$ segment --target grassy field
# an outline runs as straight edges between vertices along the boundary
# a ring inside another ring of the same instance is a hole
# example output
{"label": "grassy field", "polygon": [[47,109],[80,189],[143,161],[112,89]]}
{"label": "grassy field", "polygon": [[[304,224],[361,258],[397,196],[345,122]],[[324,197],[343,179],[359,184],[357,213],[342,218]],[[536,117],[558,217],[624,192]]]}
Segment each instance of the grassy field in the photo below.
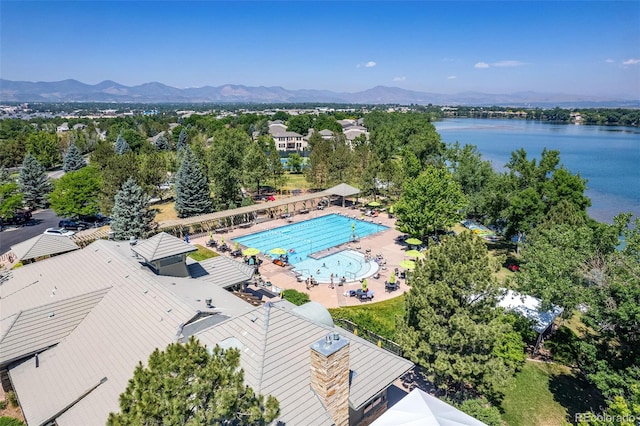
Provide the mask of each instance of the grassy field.
{"label": "grassy field", "polygon": [[197,261],[200,261],[219,256],[219,254],[203,246],[196,244],[195,246],[199,249],[195,252],[189,254],[189,258],[190,257]]}
{"label": "grassy field", "polygon": [[381,302],[342,308],[328,309],[334,319],[346,319],[356,324],[361,327],[391,340],[394,340],[395,334],[396,316],[404,316],[404,296],[401,296]]}
{"label": "grassy field", "polygon": [[160,222],[168,220],[173,220],[177,219],[177,214],[175,210],[175,201],[170,201],[168,202],[160,203],[152,205],[151,208],[156,209],[157,213],[154,220],[159,223]]}
{"label": "grassy field", "polygon": [[309,189],[309,185],[305,178],[304,174],[300,173],[301,174],[286,173],[286,177],[287,179],[284,185],[283,190],[292,190],[297,189],[305,191]]}
{"label": "grassy field", "polygon": [[564,425],[570,420],[574,419],[576,413],[588,411],[597,408],[598,404],[602,402],[595,392],[590,392],[591,387],[576,376],[568,367],[558,364],[527,361],[521,371],[517,374],[515,383],[506,390],[504,399],[502,403],[503,418],[509,426],[541,426]]}

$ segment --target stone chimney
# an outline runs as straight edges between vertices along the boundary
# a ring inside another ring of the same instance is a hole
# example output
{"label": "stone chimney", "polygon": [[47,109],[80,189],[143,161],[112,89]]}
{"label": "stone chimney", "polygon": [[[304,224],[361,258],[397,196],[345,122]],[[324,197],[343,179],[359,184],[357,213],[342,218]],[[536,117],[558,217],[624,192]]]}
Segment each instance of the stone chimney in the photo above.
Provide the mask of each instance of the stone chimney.
{"label": "stone chimney", "polygon": [[310,353],[311,363],[311,385],[331,416],[336,426],[349,426],[349,380],[350,376],[349,361],[349,340],[336,333],[330,333],[324,338],[312,344]]}

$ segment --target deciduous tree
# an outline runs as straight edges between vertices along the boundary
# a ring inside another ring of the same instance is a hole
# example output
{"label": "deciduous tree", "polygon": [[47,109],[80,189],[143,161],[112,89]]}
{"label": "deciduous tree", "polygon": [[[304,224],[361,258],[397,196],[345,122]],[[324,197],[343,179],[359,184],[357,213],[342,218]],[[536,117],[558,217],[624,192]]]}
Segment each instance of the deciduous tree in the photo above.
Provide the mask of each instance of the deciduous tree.
{"label": "deciduous tree", "polygon": [[214,134],[214,141],[209,153],[209,172],[212,180],[213,190],[217,205],[228,205],[229,201],[240,199],[242,180],[243,164],[243,159],[247,148],[252,142],[248,135],[240,129],[225,129]]}
{"label": "deciduous tree", "polygon": [[41,165],[46,169],[54,166],[60,163],[61,159],[61,149],[56,134],[42,131],[37,133],[33,133],[28,136],[26,141],[27,151],[34,156]]}
{"label": "deciduous tree", "polygon": [[92,216],[99,212],[99,203],[98,199],[101,188],[101,180],[99,171],[92,166],[88,166],[76,171],[68,172],[55,182],[54,189],[50,196],[51,208],[60,216],[77,216],[81,215]]}
{"label": "deciduous tree", "polygon": [[0,221],[13,218],[16,210],[22,207],[23,200],[23,196],[19,189],[18,183],[7,181],[1,182],[0,180]]}
{"label": "deciduous tree", "polygon": [[461,211],[466,205],[466,198],[462,192],[460,186],[446,169],[430,166],[416,178],[406,181],[400,199],[394,208],[399,224],[399,230],[421,238],[438,229],[447,229],[461,219]]}
{"label": "deciduous tree", "polygon": [[259,191],[260,183],[265,181],[270,175],[268,160],[268,157],[258,144],[254,143],[251,143],[246,150],[243,160],[243,179],[246,183],[248,187],[255,189]]}

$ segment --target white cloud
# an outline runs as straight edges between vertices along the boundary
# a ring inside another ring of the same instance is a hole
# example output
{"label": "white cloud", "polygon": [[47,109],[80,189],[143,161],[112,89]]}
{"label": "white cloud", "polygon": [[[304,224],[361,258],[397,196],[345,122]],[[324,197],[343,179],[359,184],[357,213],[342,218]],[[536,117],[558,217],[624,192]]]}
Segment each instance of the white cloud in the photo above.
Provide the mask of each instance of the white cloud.
{"label": "white cloud", "polygon": [[448,80],[452,80],[457,78],[457,76],[453,75],[447,77]]}
{"label": "white cloud", "polygon": [[406,77],[404,76],[398,76],[393,78],[393,81],[405,81],[406,79]]}
{"label": "white cloud", "polygon": [[640,59],[632,58],[630,59],[626,59],[628,60],[623,61],[623,65],[635,65],[639,63],[640,63]]}
{"label": "white cloud", "polygon": [[524,65],[524,63],[519,61],[513,60],[502,60],[504,61],[499,61],[492,64],[492,66],[499,67],[515,67]]}
{"label": "white cloud", "polygon": [[527,64],[521,61],[513,60],[501,60],[503,61],[492,62],[494,63],[479,62],[474,65],[474,67],[480,69],[484,69],[492,67],[517,67],[522,66]]}
{"label": "white cloud", "polygon": [[364,66],[368,68],[373,67],[375,67],[377,65],[376,62],[372,61],[368,61],[370,62],[367,62]]}
{"label": "white cloud", "polygon": [[613,63],[616,61],[612,60],[614,59],[608,58],[604,61],[607,63]]}

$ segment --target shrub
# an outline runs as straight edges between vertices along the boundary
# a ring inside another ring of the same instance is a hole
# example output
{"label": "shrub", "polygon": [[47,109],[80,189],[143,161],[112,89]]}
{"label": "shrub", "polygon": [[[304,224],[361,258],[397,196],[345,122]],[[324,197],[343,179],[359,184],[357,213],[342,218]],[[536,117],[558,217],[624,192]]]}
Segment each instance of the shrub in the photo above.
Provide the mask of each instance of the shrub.
{"label": "shrub", "polygon": [[5,400],[0,400],[0,410],[4,410],[7,406],[7,401]]}
{"label": "shrub", "polygon": [[0,418],[0,426],[25,426],[25,423],[24,423],[20,420],[16,418],[4,416]]}
{"label": "shrub", "polygon": [[8,391],[6,394],[6,398],[9,403],[12,407],[17,407],[18,405],[18,403],[17,396],[14,391]]}
{"label": "shrub", "polygon": [[504,424],[501,417],[499,409],[497,407],[493,406],[484,398],[477,399],[469,399],[460,404],[458,408],[462,411],[479,420],[490,426],[500,426]]}
{"label": "shrub", "polygon": [[310,301],[309,295],[306,293],[298,291],[294,289],[285,289],[282,293],[282,298],[298,306],[302,305]]}

